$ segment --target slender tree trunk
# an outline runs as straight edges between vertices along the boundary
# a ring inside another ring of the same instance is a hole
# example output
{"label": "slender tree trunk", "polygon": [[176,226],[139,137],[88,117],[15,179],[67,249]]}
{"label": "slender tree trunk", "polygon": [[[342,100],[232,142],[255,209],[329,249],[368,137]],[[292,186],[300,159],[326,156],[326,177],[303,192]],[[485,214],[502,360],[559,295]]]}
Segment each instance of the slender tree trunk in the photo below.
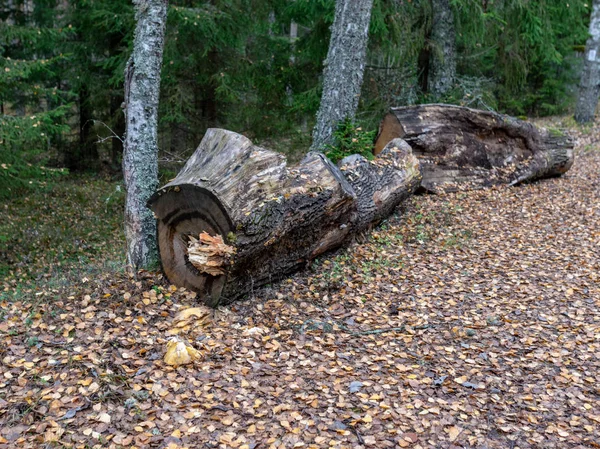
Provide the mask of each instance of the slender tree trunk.
{"label": "slender tree trunk", "polygon": [[432,0],[432,17],[431,48],[429,54],[428,92],[436,99],[444,95],[452,88],[456,75],[456,57],[454,17],[449,0]]}
{"label": "slender tree trunk", "polygon": [[586,44],[584,64],[580,82],[579,95],[575,113],[575,120],[579,123],[585,123],[593,121],[598,101],[600,90],[600,7],[600,0],[594,0],[592,10],[589,28],[589,37]]}
{"label": "slender tree trunk", "polygon": [[134,269],[153,266],[158,260],[156,237],[156,223],[152,213],[146,206],[148,200],[158,186],[158,156],[157,133],[160,77],[163,53],[167,7],[167,0],[134,0],[137,21],[135,33],[133,53],[128,62],[125,71],[125,95],[126,133],[123,160],[123,169],[126,192],[125,217],[125,230],[128,262]]}
{"label": "slender tree trunk", "polygon": [[111,169],[115,169],[119,166],[119,162],[123,153],[123,138],[125,134],[125,122],[123,112],[121,109],[121,105],[123,101],[123,97],[116,92],[112,92],[110,102],[110,112],[111,116],[114,120],[113,132],[120,138],[114,137],[111,141]]}
{"label": "slender tree trunk", "polygon": [[90,106],[90,94],[86,85],[82,85],[79,91],[79,148],[76,152],[76,158],[74,168],[83,169],[90,168],[90,165],[97,163],[99,155],[96,144],[92,139],[92,131],[94,126],[93,119],[93,112]]}
{"label": "slender tree trunk", "polygon": [[368,39],[368,31],[373,0],[337,0],[328,53],[325,63],[323,89],[320,107],[317,117],[317,122],[313,131],[313,142],[310,150],[319,151],[327,144],[332,143],[333,135],[338,123],[348,117],[354,117],[358,104],[363,79]]}

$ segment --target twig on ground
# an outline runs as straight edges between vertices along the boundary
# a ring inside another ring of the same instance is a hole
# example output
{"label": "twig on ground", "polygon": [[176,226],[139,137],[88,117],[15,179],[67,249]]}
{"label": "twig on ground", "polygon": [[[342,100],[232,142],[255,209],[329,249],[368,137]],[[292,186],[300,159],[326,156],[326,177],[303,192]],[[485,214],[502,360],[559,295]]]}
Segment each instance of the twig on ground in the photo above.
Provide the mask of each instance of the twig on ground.
{"label": "twig on ground", "polygon": [[[353,332],[350,334],[354,336],[363,335],[368,335],[385,333],[390,332],[404,332],[406,329],[406,325],[403,325],[399,327],[392,327],[377,329],[363,331],[357,332]],[[436,326],[432,324],[427,324],[425,325],[420,325],[412,327],[413,329],[417,330],[428,329]]]}

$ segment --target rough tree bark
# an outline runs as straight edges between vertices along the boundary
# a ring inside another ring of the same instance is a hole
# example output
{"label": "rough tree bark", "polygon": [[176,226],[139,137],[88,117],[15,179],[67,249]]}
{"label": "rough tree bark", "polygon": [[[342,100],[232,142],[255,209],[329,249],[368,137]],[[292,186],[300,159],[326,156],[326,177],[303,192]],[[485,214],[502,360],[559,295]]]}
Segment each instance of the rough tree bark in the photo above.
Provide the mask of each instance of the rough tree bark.
{"label": "rough tree bark", "polygon": [[439,99],[451,89],[456,76],[456,53],[454,16],[450,4],[450,0],[432,0],[432,28],[430,40],[428,84],[428,91],[435,99]]}
{"label": "rough tree bark", "polygon": [[158,219],[158,240],[164,272],[173,284],[198,291],[208,304],[214,306],[232,301],[261,285],[269,283],[305,266],[308,262],[323,253],[339,246],[351,235],[381,220],[418,187],[420,180],[419,166],[408,145],[399,140],[392,142],[375,161],[368,161],[359,156],[344,160],[340,170],[321,153],[311,152],[296,166],[288,168],[282,155],[253,145],[246,137],[220,129],[209,129],[195,153],[175,179],[155,193],[148,203]]}
{"label": "rough tree bark", "polygon": [[363,79],[368,39],[368,31],[373,0],[336,0],[334,21],[331,30],[331,35],[328,53],[325,63],[324,71],[323,90],[315,127],[313,131],[313,142],[310,150],[321,151],[325,145],[333,142],[333,135],[338,123],[348,117],[353,118],[357,108]]}
{"label": "rough tree bark", "polygon": [[547,130],[521,120],[492,112],[441,104],[431,104],[392,109],[382,122],[375,147],[375,155],[393,138],[402,138],[411,146],[415,155],[419,158],[423,178],[421,186],[428,191],[438,192],[475,189],[500,184],[514,185],[526,181],[563,174],[570,168],[573,162],[573,143],[569,136],[558,130]]}
{"label": "rough tree bark", "polygon": [[589,32],[590,36],[587,41],[585,51],[585,56],[583,68],[580,81],[578,101],[576,106],[575,115],[575,120],[579,123],[584,123],[593,122],[600,92],[600,0],[593,0],[592,10],[589,27]]}
{"label": "rough tree bark", "polygon": [[157,131],[160,77],[162,61],[167,10],[167,0],[134,0],[136,15],[136,24],[133,53],[128,61],[125,71],[125,98],[126,132],[124,144],[123,169],[126,192],[125,217],[125,229],[128,263],[135,269],[151,266],[157,262],[156,231],[156,223],[151,211],[146,206],[147,200],[158,187],[158,158]]}

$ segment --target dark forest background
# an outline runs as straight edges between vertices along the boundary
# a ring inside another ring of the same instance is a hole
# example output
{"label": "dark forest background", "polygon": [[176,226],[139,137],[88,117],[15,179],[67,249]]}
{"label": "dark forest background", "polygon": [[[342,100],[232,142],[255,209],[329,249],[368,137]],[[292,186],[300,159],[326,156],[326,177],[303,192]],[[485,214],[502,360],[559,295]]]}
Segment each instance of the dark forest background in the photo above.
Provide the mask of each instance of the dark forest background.
{"label": "dark forest background", "polygon": [[[208,127],[224,127],[244,134],[261,144],[283,152],[294,160],[308,149],[315,115],[319,105],[323,62],[326,57],[334,8],[334,0],[194,0],[170,1],[161,88],[159,147],[162,170],[167,177],[192,153]],[[130,0],[84,0],[64,1],[42,0],[3,0],[0,10],[0,196],[9,197],[25,187],[40,187],[66,172],[91,171],[118,177],[123,144],[123,70],[131,49],[135,20]],[[456,26],[457,76],[452,90],[442,98],[433,98],[427,90],[429,55],[437,50],[431,42],[431,3],[427,0],[375,0],[370,27],[368,58],[357,121],[364,130],[375,130],[387,107],[438,101],[503,112],[518,116],[539,116],[566,113],[573,107],[591,6],[580,0],[451,0]]]}

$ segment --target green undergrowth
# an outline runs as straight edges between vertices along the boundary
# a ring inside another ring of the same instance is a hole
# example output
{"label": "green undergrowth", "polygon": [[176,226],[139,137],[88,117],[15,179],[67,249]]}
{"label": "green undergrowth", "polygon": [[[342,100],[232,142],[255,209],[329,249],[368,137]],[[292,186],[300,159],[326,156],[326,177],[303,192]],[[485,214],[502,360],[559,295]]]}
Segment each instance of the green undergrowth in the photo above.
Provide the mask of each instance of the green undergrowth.
{"label": "green undergrowth", "polygon": [[376,131],[365,131],[362,126],[348,118],[339,123],[337,130],[334,133],[335,145],[325,145],[325,155],[335,163],[346,157],[354,154],[358,154],[369,160],[373,160],[373,143],[376,135]]}
{"label": "green undergrowth", "polygon": [[29,191],[24,194],[0,201],[0,274],[1,284],[0,299],[17,300],[34,292],[58,292],[71,285],[83,283],[101,273],[108,271],[122,271],[125,265],[124,254],[123,220],[124,192],[121,184],[86,175],[68,175],[50,188]]}

